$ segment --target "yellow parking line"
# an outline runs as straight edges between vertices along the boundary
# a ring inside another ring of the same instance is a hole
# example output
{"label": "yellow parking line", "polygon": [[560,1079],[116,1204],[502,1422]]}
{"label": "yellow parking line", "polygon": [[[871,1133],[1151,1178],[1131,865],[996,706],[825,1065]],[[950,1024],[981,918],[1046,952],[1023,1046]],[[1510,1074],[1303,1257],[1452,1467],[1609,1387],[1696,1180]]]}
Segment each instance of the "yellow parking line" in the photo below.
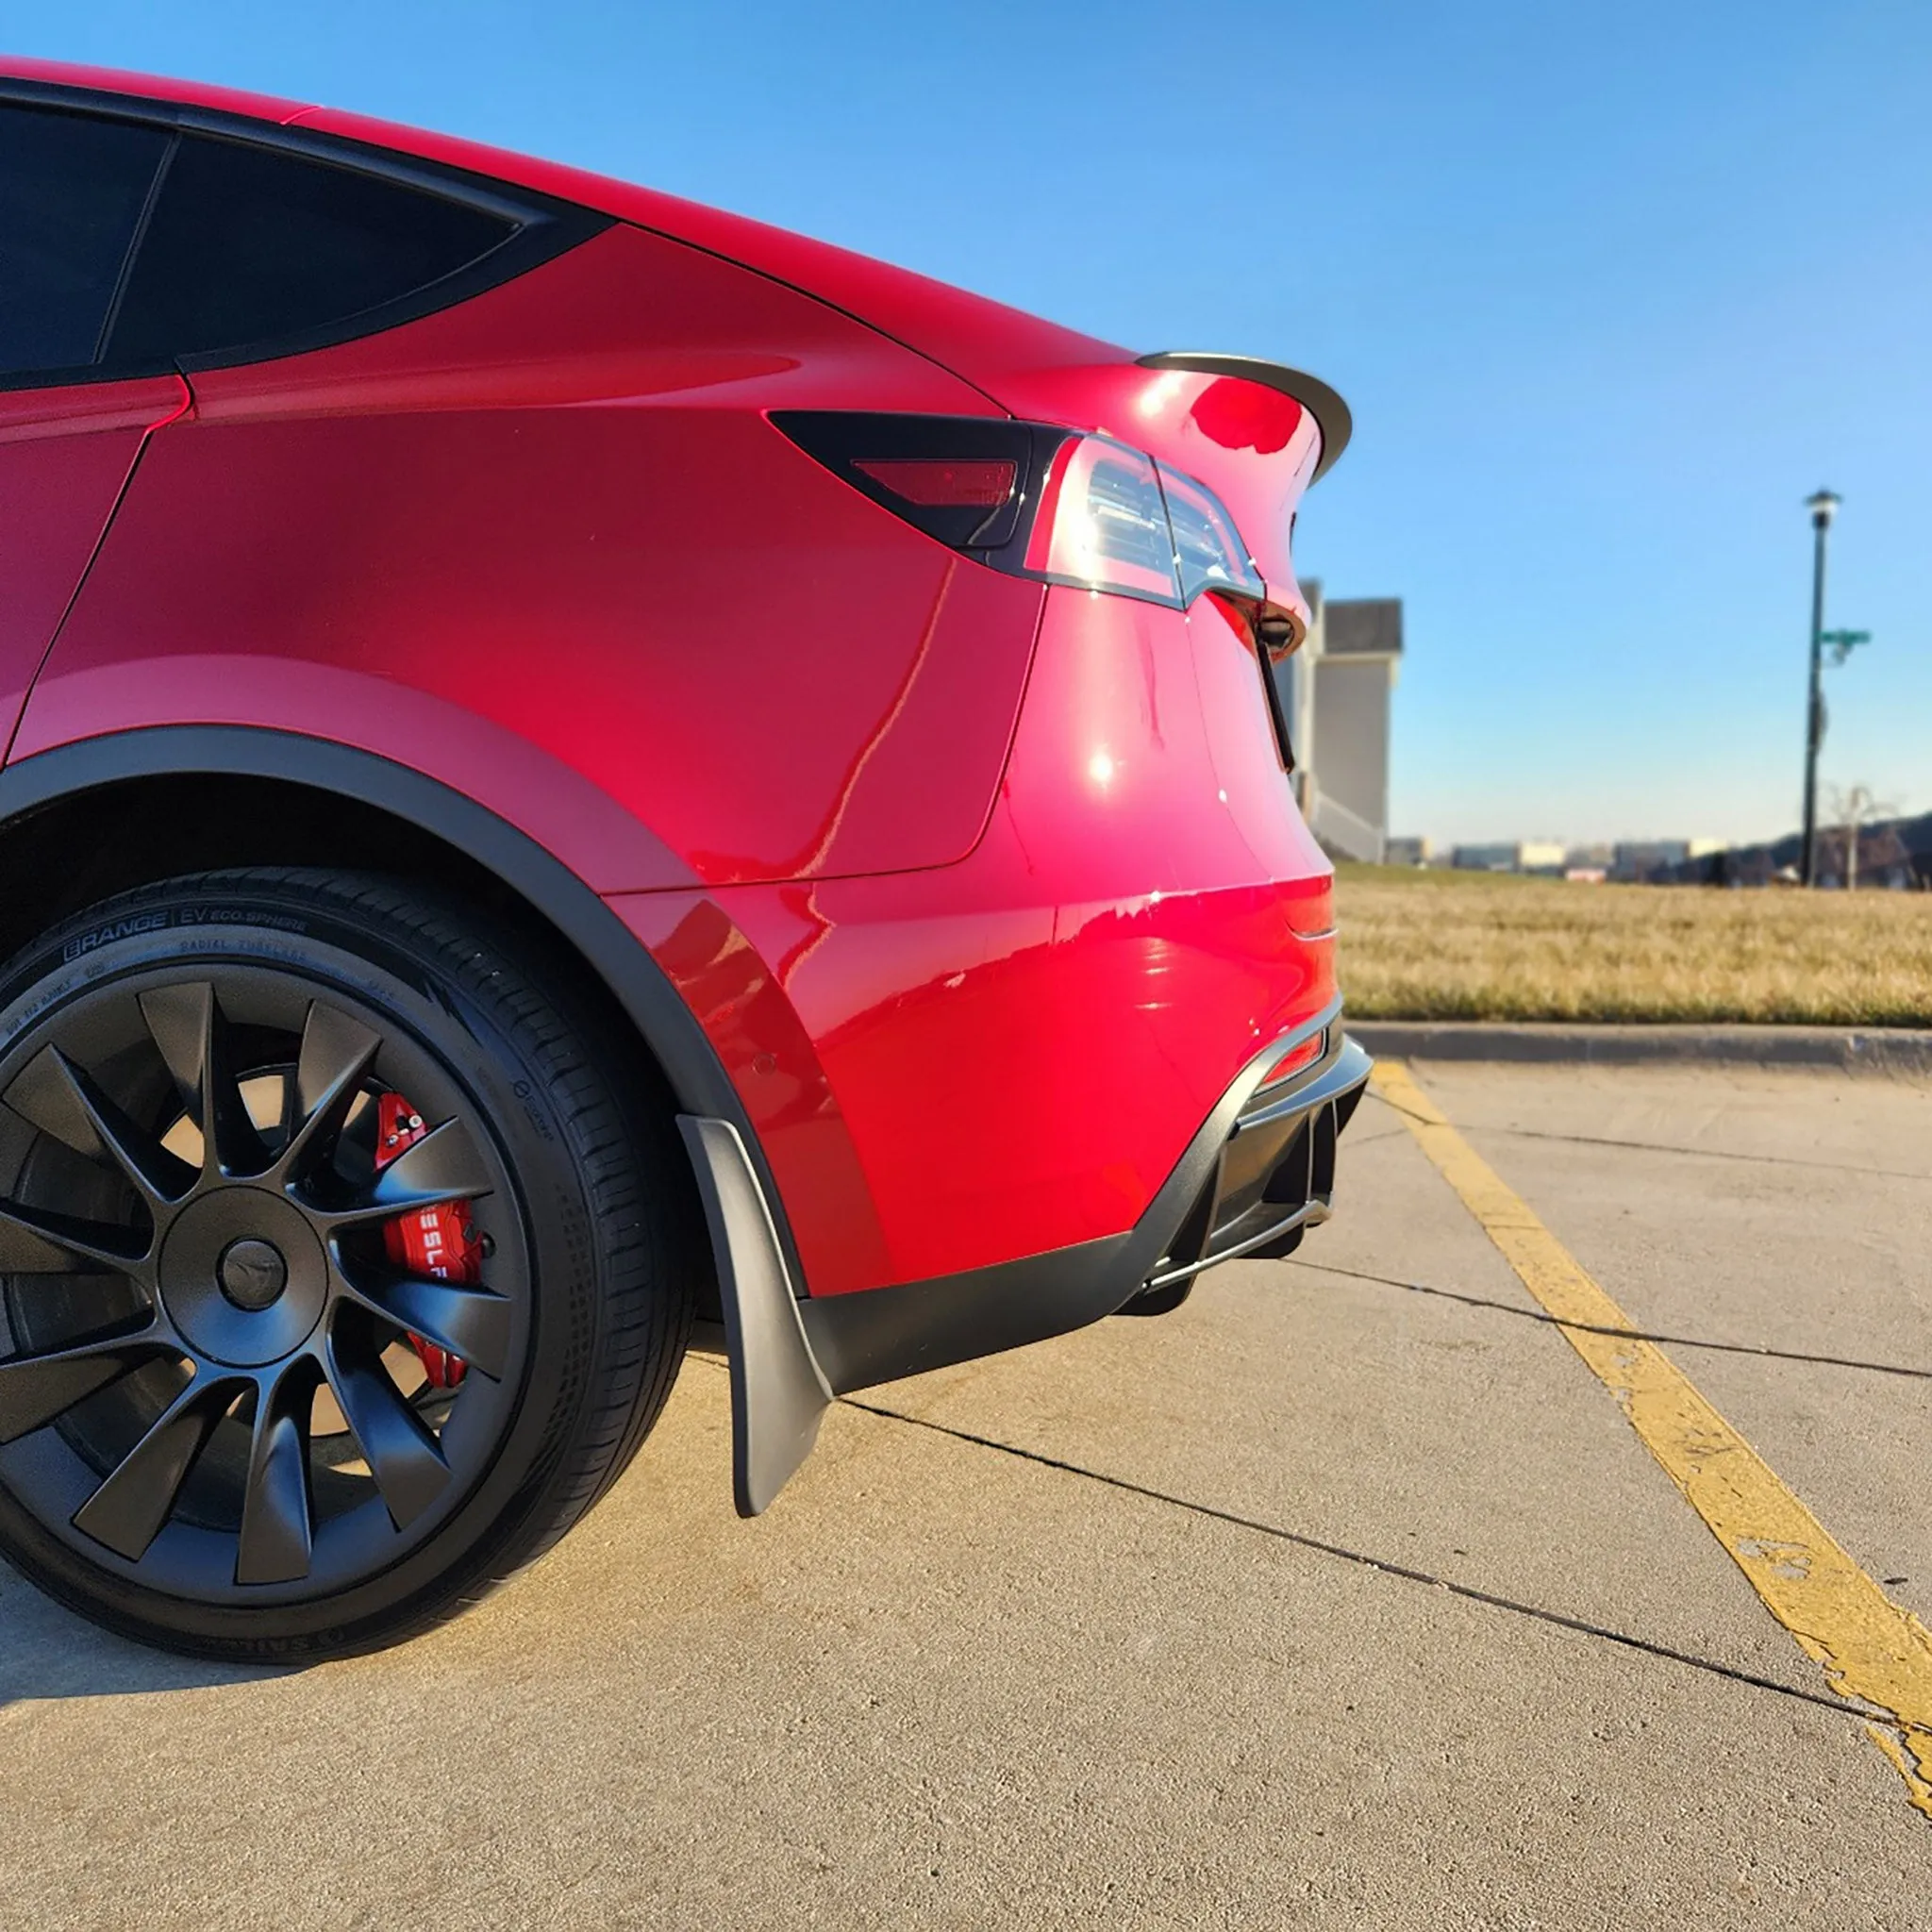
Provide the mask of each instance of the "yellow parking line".
{"label": "yellow parking line", "polygon": [[1740,1568],[1772,1614],[1823,1670],[1829,1688],[1866,1716],[1868,1731],[1905,1779],[1912,1807],[1932,1819],[1932,1631],[1889,1599],[1746,1441],[1654,1343],[1633,1337],[1592,1332],[1636,1325],[1456,1130],[1400,1062],[1383,1061],[1374,1069],[1374,1087],[1405,1119],[1417,1141],[1589,1367],[1615,1396],[1634,1430]]}

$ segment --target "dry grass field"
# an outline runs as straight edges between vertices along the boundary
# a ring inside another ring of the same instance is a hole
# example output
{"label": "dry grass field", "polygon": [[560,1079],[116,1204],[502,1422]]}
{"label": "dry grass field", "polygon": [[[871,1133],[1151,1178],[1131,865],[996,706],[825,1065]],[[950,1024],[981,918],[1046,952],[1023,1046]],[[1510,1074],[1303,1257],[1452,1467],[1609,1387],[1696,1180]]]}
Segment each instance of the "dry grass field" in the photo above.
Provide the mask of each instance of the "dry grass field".
{"label": "dry grass field", "polygon": [[1337,871],[1341,979],[1352,1017],[1430,1019],[1756,1022],[1932,1026],[1932,893],[1826,892],[1577,884],[1494,874],[1343,865]]}

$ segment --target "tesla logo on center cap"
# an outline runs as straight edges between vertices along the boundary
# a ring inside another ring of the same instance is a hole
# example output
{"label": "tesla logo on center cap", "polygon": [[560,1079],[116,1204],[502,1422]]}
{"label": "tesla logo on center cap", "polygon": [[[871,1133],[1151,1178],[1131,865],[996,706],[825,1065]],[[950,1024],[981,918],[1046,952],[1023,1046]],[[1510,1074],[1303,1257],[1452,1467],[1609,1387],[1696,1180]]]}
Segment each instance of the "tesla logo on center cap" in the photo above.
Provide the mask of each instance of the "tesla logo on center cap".
{"label": "tesla logo on center cap", "polygon": [[247,1239],[234,1242],[225,1251],[219,1265],[219,1282],[223,1294],[235,1306],[247,1311],[259,1311],[271,1306],[282,1293],[288,1282],[288,1266],[279,1250],[265,1241]]}

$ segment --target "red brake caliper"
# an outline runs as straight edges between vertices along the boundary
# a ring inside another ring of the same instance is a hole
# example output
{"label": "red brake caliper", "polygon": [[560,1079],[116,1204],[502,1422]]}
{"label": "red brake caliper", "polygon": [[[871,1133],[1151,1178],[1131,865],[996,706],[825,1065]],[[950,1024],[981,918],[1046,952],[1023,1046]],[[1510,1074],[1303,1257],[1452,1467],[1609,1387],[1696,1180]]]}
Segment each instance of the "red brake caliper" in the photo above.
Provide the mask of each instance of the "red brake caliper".
{"label": "red brake caliper", "polygon": [[[415,1274],[469,1285],[479,1281],[483,1248],[471,1224],[468,1203],[446,1203],[401,1215],[382,1226],[389,1258]],[[425,1137],[429,1129],[402,1095],[390,1091],[379,1098],[375,1165],[379,1173]],[[413,1332],[407,1338],[422,1361],[430,1385],[437,1390],[454,1390],[463,1381],[466,1362]]]}

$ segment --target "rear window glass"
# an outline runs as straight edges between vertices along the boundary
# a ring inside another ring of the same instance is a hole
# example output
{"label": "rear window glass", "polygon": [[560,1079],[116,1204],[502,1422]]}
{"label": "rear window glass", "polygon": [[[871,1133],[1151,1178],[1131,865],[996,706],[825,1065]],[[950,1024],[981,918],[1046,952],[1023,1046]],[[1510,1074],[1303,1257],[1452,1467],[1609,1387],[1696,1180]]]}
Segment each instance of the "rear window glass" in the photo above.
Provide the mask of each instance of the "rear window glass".
{"label": "rear window glass", "polygon": [[0,377],[79,368],[94,362],[130,244],[169,135],[155,128],[41,109],[0,107]]}
{"label": "rear window glass", "polygon": [[474,262],[516,232],[514,222],[459,202],[324,162],[234,142],[184,136],[169,168],[128,283],[110,344],[109,360],[124,366],[258,346],[330,328],[411,293]]}

